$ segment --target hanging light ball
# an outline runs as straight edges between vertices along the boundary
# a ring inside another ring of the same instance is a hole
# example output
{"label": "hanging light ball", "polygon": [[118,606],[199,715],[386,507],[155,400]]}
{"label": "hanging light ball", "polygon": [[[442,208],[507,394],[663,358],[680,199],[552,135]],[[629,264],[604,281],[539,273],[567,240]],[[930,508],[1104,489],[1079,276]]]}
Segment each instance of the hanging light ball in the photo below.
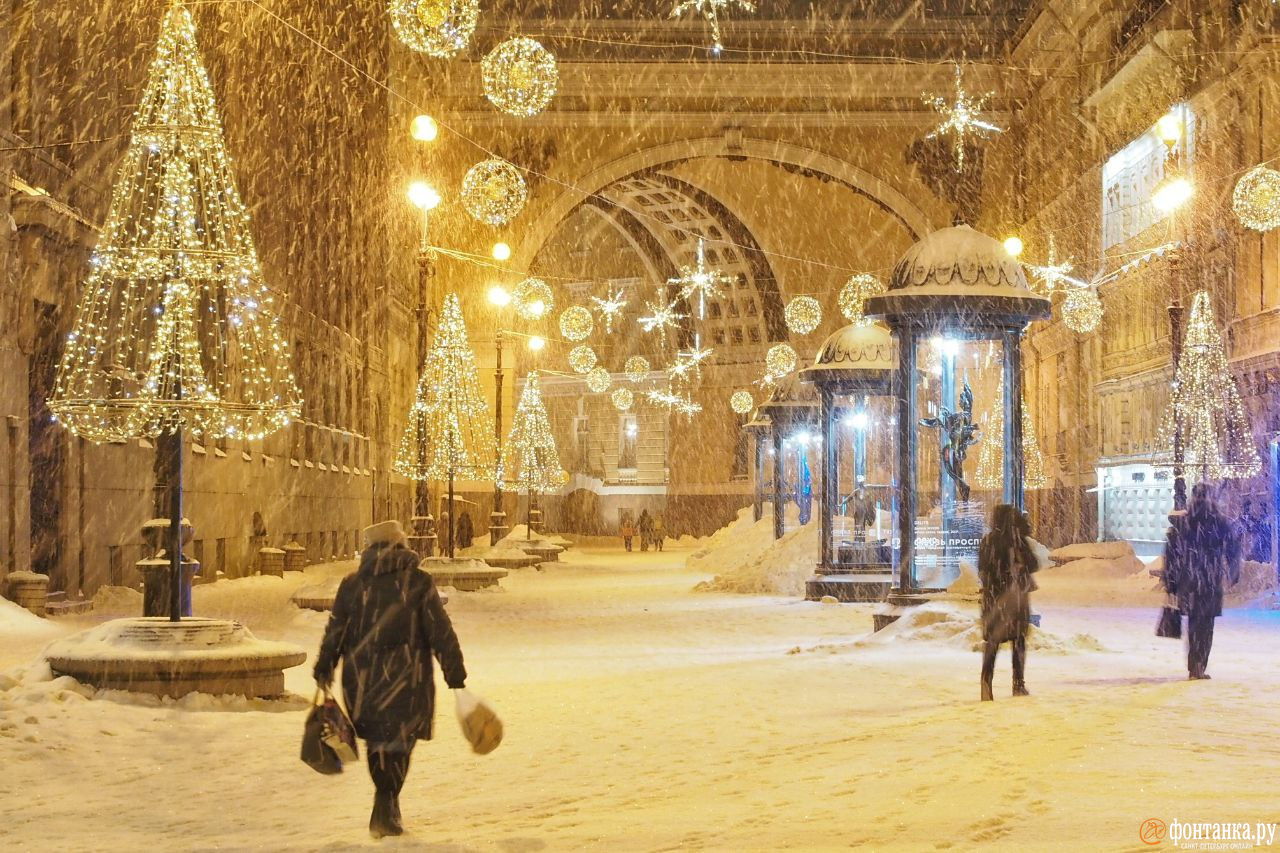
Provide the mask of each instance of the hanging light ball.
{"label": "hanging light ball", "polygon": [[730,397],[730,408],[736,413],[741,414],[745,414],[751,411],[754,406],[754,399],[751,393],[745,389],[740,389],[733,392]]}
{"label": "hanging light ball", "polygon": [[540,278],[530,277],[521,282],[514,290],[513,297],[516,311],[524,320],[538,320],[550,313],[554,306],[554,297],[550,286]]}
{"label": "hanging light ball", "polygon": [[593,330],[594,324],[594,318],[589,309],[579,306],[571,306],[561,313],[559,320],[559,325],[562,335],[569,341],[581,341],[589,337]]}
{"label": "hanging light ball", "polygon": [[1067,293],[1062,309],[1063,318],[1068,328],[1083,334],[1091,333],[1098,328],[1104,313],[1103,305],[1094,287],[1072,287]]}
{"label": "hanging light ball", "polygon": [[874,275],[864,273],[851,276],[843,286],[838,297],[838,306],[843,316],[852,323],[863,325],[869,324],[864,315],[865,302],[868,297],[886,292],[885,284]]}
{"label": "hanging light ball", "polygon": [[527,185],[518,168],[504,160],[495,158],[480,162],[469,169],[464,177],[461,189],[461,199],[466,209],[476,220],[489,225],[504,225],[521,211],[527,199]]}
{"label": "hanging light ball", "polygon": [[603,367],[597,367],[589,371],[586,377],[586,382],[588,389],[594,393],[602,393],[608,390],[613,382],[609,371]]}
{"label": "hanging light ball", "polygon": [[568,358],[569,365],[575,373],[584,374],[592,370],[597,364],[597,356],[591,347],[584,345],[580,345],[571,349]]}
{"label": "hanging light ball", "polygon": [[811,296],[798,296],[789,301],[785,308],[784,316],[787,327],[793,333],[803,335],[813,332],[820,325],[822,317],[822,310],[819,301]]}
{"label": "hanging light ball", "polygon": [[633,382],[638,383],[645,380],[651,368],[650,363],[647,358],[638,355],[629,357],[624,364],[624,371],[628,379]]}
{"label": "hanging light ball", "polygon": [[1260,165],[1245,173],[1236,184],[1233,195],[1233,209],[1240,222],[1247,227],[1260,232],[1270,231],[1280,226],[1280,171]]}
{"label": "hanging light ball", "polygon": [[765,361],[767,375],[776,378],[787,375],[795,369],[798,363],[798,356],[795,350],[789,344],[781,343],[773,346],[767,351]]}
{"label": "hanging light ball", "polygon": [[482,79],[485,96],[500,110],[513,116],[528,117],[538,114],[549,104],[557,89],[558,73],[554,56],[537,41],[526,37],[515,37],[498,44],[482,61]]}
{"label": "hanging light ball", "polygon": [[630,409],[634,402],[634,394],[629,388],[618,388],[613,391],[611,395],[611,401],[614,407],[620,411],[626,411]]}
{"label": "hanging light ball", "polygon": [[413,49],[435,57],[448,58],[465,48],[476,26],[479,12],[479,0],[389,0],[388,9],[394,30],[403,43]]}

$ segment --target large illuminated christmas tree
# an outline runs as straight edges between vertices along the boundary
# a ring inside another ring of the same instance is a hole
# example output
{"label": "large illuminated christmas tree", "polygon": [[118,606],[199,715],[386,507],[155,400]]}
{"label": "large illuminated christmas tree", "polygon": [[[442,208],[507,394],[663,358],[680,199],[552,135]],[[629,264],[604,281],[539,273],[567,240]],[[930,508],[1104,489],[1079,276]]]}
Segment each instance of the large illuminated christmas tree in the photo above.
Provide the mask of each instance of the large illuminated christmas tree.
{"label": "large illuminated christmas tree", "polygon": [[[146,86],[131,125],[131,139],[117,172],[107,216],[91,259],[77,316],[60,363],[49,407],[61,423],[75,434],[99,443],[145,436],[156,437],[171,525],[168,546],[175,581],[181,573],[182,443],[184,430],[206,437],[259,438],[289,423],[300,411],[300,396],[291,370],[288,344],[279,331],[273,296],[265,284],[249,228],[249,215],[237,192],[213,91],[199,56],[193,19],[177,2],[166,13]],[[180,583],[171,582],[170,618],[178,619]]]}
{"label": "large illuminated christmas tree", "polygon": [[[984,426],[984,437],[979,452],[978,462],[975,474],[975,483],[982,489],[1000,489],[1003,485],[1004,446],[1003,440],[1004,406],[1004,385],[1002,376],[998,384],[994,400],[986,415]],[[1021,407],[1023,459],[1023,484],[1025,489],[1032,490],[1043,488],[1047,482],[1043,456],[1028,408],[1024,401]]]}
{"label": "large illuminated christmas tree", "polygon": [[532,372],[528,376],[517,407],[509,435],[504,446],[499,474],[505,488],[530,494],[555,492],[566,482],[566,474],[561,465],[546,409],[542,399],[537,372]]}
{"label": "large illuminated christmas tree", "polygon": [[[496,464],[496,441],[487,403],[480,389],[475,355],[471,349],[458,295],[451,293],[445,298],[440,321],[417,386],[406,429],[399,446],[395,466],[396,472],[415,480],[445,480],[448,484],[450,525],[454,523],[453,488],[455,479],[488,480],[494,479]],[[454,536],[448,536],[452,556]]]}
{"label": "large illuminated christmas tree", "polygon": [[1261,463],[1241,401],[1237,386],[1228,364],[1221,335],[1217,327],[1209,293],[1200,290],[1194,297],[1170,398],[1161,426],[1160,439],[1162,446],[1172,449],[1176,439],[1181,441],[1184,464],[1188,472],[1202,481],[1255,476],[1260,471]]}

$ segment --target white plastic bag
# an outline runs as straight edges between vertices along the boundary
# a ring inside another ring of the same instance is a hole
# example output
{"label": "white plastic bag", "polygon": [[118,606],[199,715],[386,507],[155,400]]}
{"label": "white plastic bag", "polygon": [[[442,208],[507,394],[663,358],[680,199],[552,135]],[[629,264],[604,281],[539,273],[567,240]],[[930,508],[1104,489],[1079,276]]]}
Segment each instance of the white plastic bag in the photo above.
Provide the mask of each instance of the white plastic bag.
{"label": "white plastic bag", "polygon": [[1049,549],[1041,543],[1031,537],[1025,537],[1026,542],[1037,560],[1037,569],[1040,570],[1051,568],[1055,565],[1051,558]]}
{"label": "white plastic bag", "polygon": [[455,698],[457,716],[463,733],[476,754],[487,754],[497,748],[503,738],[503,724],[488,703],[465,688],[453,690]]}

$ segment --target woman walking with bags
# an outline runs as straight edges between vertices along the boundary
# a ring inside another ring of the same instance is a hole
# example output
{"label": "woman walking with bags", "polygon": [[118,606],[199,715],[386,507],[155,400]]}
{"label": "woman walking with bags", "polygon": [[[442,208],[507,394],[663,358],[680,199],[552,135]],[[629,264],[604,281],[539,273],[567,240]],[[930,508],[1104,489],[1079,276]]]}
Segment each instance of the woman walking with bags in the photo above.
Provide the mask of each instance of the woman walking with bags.
{"label": "woman walking with bags", "polygon": [[1026,646],[1025,637],[1030,617],[1029,594],[1037,588],[1032,575],[1040,567],[1029,542],[1030,527],[1023,513],[1010,504],[998,504],[993,510],[990,532],[983,537],[979,548],[978,571],[982,585],[981,604],[981,620],[983,635],[983,659],[981,675],[981,701],[993,700],[992,684],[996,657],[1000,644],[1007,641],[1012,642],[1013,696],[1029,696],[1025,681]]}
{"label": "woman walking with bags", "polygon": [[364,529],[365,546],[358,570],[341,581],[317,658],[313,675],[320,687],[328,692],[341,659],[343,696],[357,734],[365,740],[369,769],[376,791],[369,827],[375,838],[403,833],[398,799],[416,740],[431,738],[435,688],[432,657],[439,661],[448,688],[463,689],[466,676],[460,645],[430,574],[420,570],[418,556],[405,546],[405,534],[398,521],[386,521]]}

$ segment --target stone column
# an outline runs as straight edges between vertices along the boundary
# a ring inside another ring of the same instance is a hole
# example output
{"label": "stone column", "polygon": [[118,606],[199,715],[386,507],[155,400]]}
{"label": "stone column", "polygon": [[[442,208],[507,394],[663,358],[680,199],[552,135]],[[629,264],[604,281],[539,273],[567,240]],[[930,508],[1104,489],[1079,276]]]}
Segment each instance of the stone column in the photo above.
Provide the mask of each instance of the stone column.
{"label": "stone column", "polygon": [[898,592],[907,594],[915,591],[914,560],[915,532],[918,501],[916,477],[918,450],[917,422],[918,418],[915,383],[916,362],[919,330],[909,327],[896,329],[898,336],[899,360],[894,390],[896,395],[898,426],[898,533],[899,537]]}

